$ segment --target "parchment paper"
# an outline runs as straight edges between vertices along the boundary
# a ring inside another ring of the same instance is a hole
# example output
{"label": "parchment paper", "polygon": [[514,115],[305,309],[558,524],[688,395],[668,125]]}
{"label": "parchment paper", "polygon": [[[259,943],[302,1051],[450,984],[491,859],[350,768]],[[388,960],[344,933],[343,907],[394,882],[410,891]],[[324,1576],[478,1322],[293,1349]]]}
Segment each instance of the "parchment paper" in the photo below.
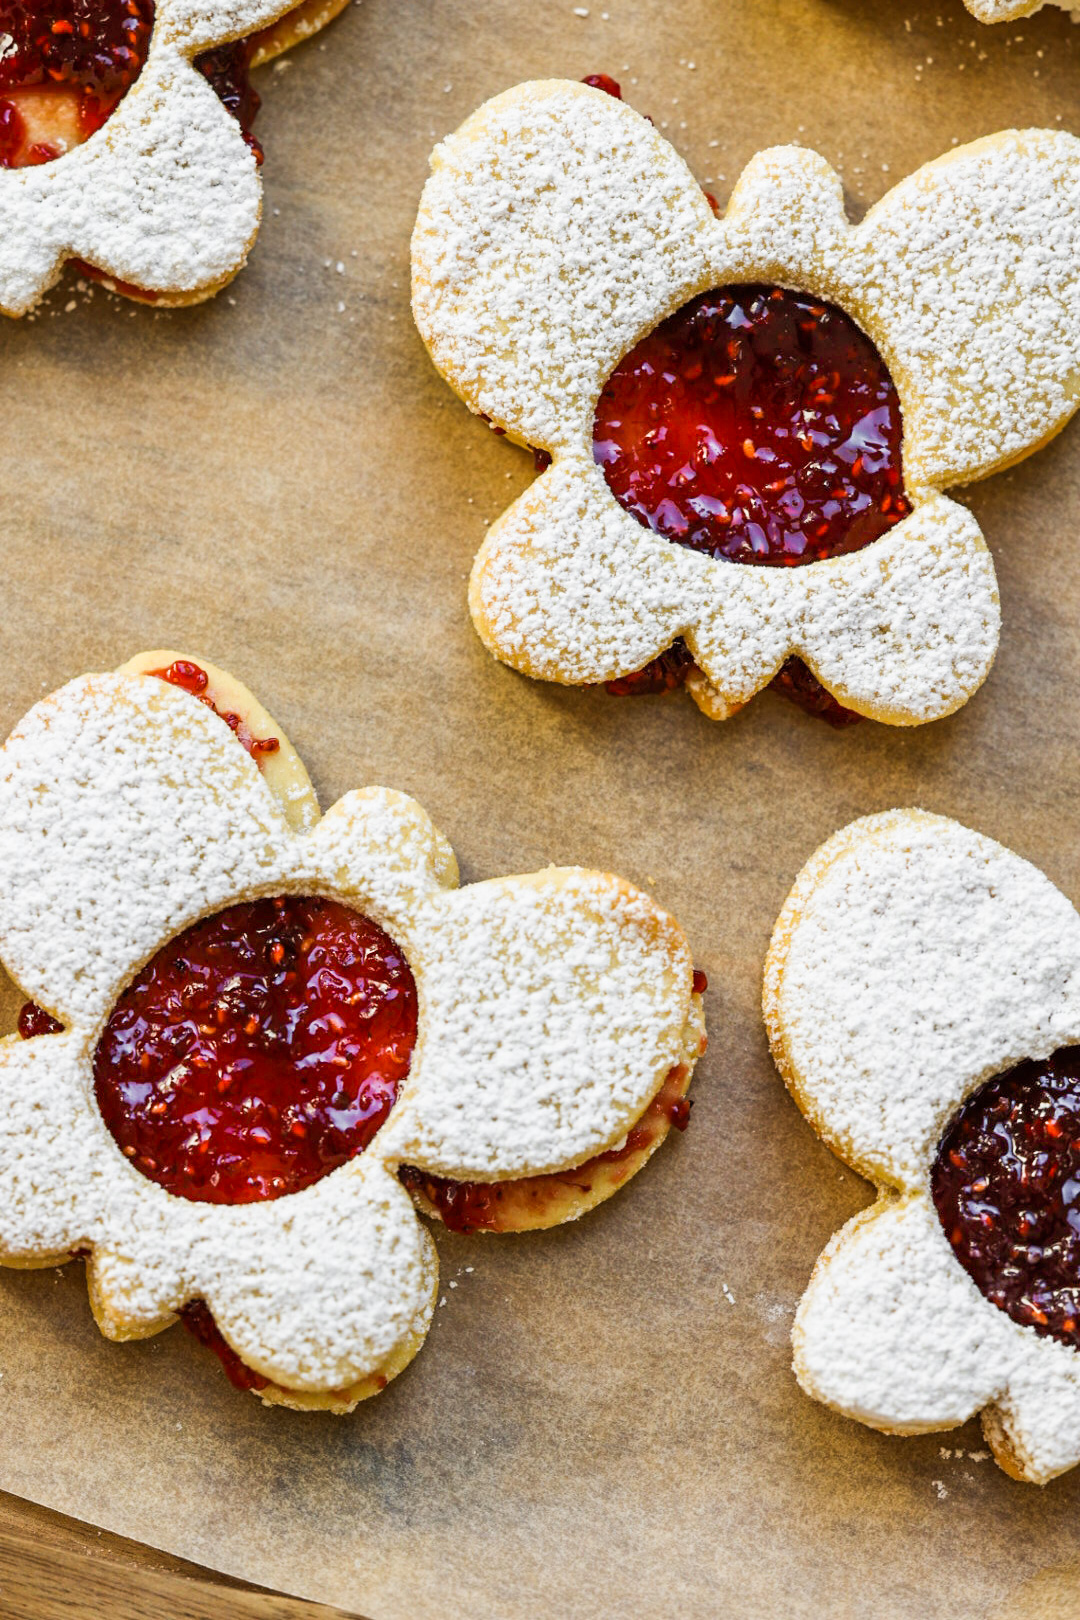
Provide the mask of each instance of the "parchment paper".
{"label": "parchment paper", "polygon": [[837,735],[768,694],[727,725],[709,724],[685,698],[630,701],[527,682],[487,658],[465,613],[465,577],[485,524],[531,479],[531,461],[466,414],[431,368],[408,317],[408,239],[431,145],[490,94],[527,77],[612,72],[721,197],[758,147],[802,138],[840,168],[856,215],[910,169],[951,146],[1014,123],[1080,127],[1080,33],[1057,10],[998,30],[979,27],[953,0],[592,0],[585,18],[568,2],[364,0],[279,73],[264,75],[267,215],[250,267],[226,294],[201,310],[161,315],[62,286],[38,320],[1,327],[5,437],[0,731],[63,680],[161,644],[203,653],[249,682],[301,749],[324,802],[369,781],[415,793],[455,844],[466,880],[560,861],[617,870],[652,888],[682,921],[709,979],[710,1050],[695,1079],[693,1122],[623,1194],[572,1229],[518,1238],[438,1236],[444,1295],[427,1348],[388,1392],[346,1420],[269,1410],[230,1389],[215,1361],[178,1328],[145,1344],[109,1345],[91,1323],[82,1271],[0,1274],[0,1487],[230,1573],[387,1620],[847,1614],[924,1617],[1057,1612],[1080,1600],[1080,1471],[1041,1490],[1009,1481],[986,1456],[978,1428],[907,1441],[880,1436],[807,1400],[789,1373],[789,1319],[819,1250],[870,1193],[824,1149],[788,1099],[768,1057],[757,1001],[769,929],[799,866],[824,837],[857,814],[913,802],[960,818],[1020,851],[1080,899],[1080,802],[1076,783],[1080,428],[969,496],[996,556],[1005,615],[1001,651],[990,682],[956,718],[908,733],[867,724]]}

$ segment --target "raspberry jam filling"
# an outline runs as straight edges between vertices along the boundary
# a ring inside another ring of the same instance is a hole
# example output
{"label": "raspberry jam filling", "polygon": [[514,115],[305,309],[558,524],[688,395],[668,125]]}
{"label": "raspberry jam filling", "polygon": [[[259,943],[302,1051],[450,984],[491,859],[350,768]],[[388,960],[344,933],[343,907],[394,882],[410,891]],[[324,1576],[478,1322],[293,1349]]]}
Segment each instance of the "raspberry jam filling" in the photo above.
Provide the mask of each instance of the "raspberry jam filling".
{"label": "raspberry jam filling", "polygon": [[[104,124],[145,66],[154,20],[154,0],[0,0],[0,168],[19,168],[50,162],[83,142]],[[196,56],[195,63],[239,123],[259,162],[263,152],[249,130],[260,103],[248,77],[255,41],[250,38]]]}
{"label": "raspberry jam filling", "polygon": [[1069,1047],[1043,1060],[1027,1060],[985,1083],[956,1114],[943,1137],[931,1174],[932,1193],[941,1223],[955,1255],[985,1297],[1019,1323],[1033,1327],[1034,1331],[1080,1348],[1080,1047]]}
{"label": "raspberry jam filling", "polygon": [[366,1148],[390,1112],[410,1063],[418,1021],[414,979],[398,946],[374,923],[333,900],[282,897],[235,905],[197,924],[159,950],[117,1002],[94,1055],[94,1085],[98,1107],[111,1134],[136,1169],[176,1195],[196,1201],[236,1204],[280,1197],[309,1186]]}
{"label": "raspberry jam filling", "polygon": [[224,1372],[236,1389],[260,1391],[268,1387],[270,1380],[243,1362],[222,1335],[209,1309],[203,1301],[194,1301],[180,1309],[180,1318],[187,1331],[220,1359]]}
{"label": "raspberry jam filling", "polygon": [[[788,659],[769,685],[797,706],[838,729],[859,723],[863,717],[841,705],[816,678],[802,660],[793,657]],[[655,695],[674,691],[683,685],[695,667],[691,653],[683,640],[679,637],[670,648],[639,670],[628,675],[605,683],[605,690],[612,696],[632,696]]]}
{"label": "raspberry jam filling", "polygon": [[855,551],[880,537],[911,510],[902,489],[900,405],[888,369],[872,343],[843,311],[814,297],[776,287],[750,285],[722,288],[694,299],[643,339],[618,366],[601,393],[594,420],[594,454],[616,499],[644,525],[666,538],[718,558],[761,565],[792,566]]}
{"label": "raspberry jam filling", "polygon": [[[795,566],[861,549],[884,534],[911,511],[903,489],[900,404],[887,367],[871,341],[841,309],[811,296],[761,284],[721,288],[697,297],[656,328],[617,367],[602,391],[594,421],[594,454],[617,501],[652,532],[716,558],[766,566]],[[800,660],[791,659],[774,683],[792,700],[838,725],[855,718],[832,698]],[[608,688],[617,692],[671,690],[675,670],[650,667]]]}
{"label": "raspberry jam filling", "polygon": [[[632,1167],[627,1161],[648,1152],[669,1125],[683,1132],[689,1125],[692,1102],[683,1095],[687,1071],[679,1064],[669,1072],[659,1093],[629,1132],[622,1146],[597,1155],[573,1170],[492,1183],[457,1181],[405,1166],[398,1173],[406,1188],[431,1204],[449,1230],[465,1234],[475,1231],[510,1231],[518,1229],[522,1212],[534,1217],[572,1191],[589,1195],[599,1174],[605,1173],[617,1186]],[[622,1171],[611,1172],[610,1167],[624,1167]]]}
{"label": "raspberry jam filling", "polygon": [[280,751],[280,741],[277,737],[256,738],[241,715],[232,711],[219,709],[207,692],[209,681],[208,673],[200,665],[188,660],[175,660],[168,667],[147,672],[195,696],[229,726],[245,749],[259,765],[267,755]]}

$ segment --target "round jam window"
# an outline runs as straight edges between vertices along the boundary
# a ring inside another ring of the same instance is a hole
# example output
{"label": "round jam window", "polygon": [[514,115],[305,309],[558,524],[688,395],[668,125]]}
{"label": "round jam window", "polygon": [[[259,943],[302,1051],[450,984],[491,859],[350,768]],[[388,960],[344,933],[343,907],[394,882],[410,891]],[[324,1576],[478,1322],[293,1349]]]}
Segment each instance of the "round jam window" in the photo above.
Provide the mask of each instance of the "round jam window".
{"label": "round jam window", "polygon": [[911,511],[903,487],[901,407],[889,371],[872,342],[840,308],[805,294],[765,285],[740,285],[705,292],[664,321],[626,356],[605,384],[594,415],[594,454],[615,497],[642,525],[672,541],[728,561],[792,567],[860,549],[884,534]]}
{"label": "round jam window", "polygon": [[942,1226],[956,1257],[984,1295],[1015,1321],[1080,1348],[1080,1047],[1062,1048],[1047,1059],[1026,1061],[985,1083],[958,1111],[942,1139],[931,1175],[932,1194]]}
{"label": "round jam window", "polygon": [[283,897],[236,905],[196,924],[160,949],[118,1000],[93,1058],[95,1094],[102,1118],[125,1156],[138,1171],[180,1197],[206,1202],[243,1203],[275,1198],[304,1189],[366,1148],[389,1114],[409,1067],[417,1029],[417,996],[413,977],[401,950],[379,926],[338,902],[313,898]]}

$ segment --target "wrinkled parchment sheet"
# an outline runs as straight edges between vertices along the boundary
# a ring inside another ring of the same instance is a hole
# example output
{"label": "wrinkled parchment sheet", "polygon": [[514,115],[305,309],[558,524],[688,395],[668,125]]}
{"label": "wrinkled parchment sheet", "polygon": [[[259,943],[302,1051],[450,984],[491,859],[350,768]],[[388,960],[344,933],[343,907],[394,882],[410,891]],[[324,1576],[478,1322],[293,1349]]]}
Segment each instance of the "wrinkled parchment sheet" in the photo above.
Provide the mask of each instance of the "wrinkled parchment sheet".
{"label": "wrinkled parchment sheet", "polygon": [[631,701],[529,682],[489,660],[466,617],[465,578],[486,524],[531,480],[531,460],[466,413],[432,369],[408,316],[408,240],[431,145],[488,96],[526,77],[611,72],[722,199],[757,148],[796,139],[817,147],[841,171],[855,215],[923,160],[1008,124],[1080,127],[1080,32],[1057,10],[999,29],[980,28],[956,0],[601,0],[521,5],[514,0],[365,0],[261,82],[267,210],[250,267],[211,305],[163,314],[78,291],[70,275],[35,321],[5,324],[0,731],[65,679],[164,644],[203,654],[249,682],[301,751],[326,805],[352,787],[379,782],[416,794],[455,845],[466,880],[568,861],[624,872],[675,910],[707,975],[711,1047],[695,1078],[693,1121],[624,1193],[572,1229],[515,1238],[437,1236],[444,1281],[428,1346],[388,1392],[347,1419],[270,1410],[230,1389],[215,1361],[178,1328],[144,1344],[109,1345],[91,1323],[82,1270],[0,1274],[0,1488],[249,1580],[388,1620],[598,1620],[611,1616],[1032,1616],[1080,1599],[1080,1471],[1041,1490],[1009,1481],[988,1458],[977,1425],[924,1439],[887,1439],[808,1401],[789,1372],[791,1314],[822,1245],[871,1195],[817,1140],[788,1098],[770,1062],[759,1016],[760,969],[771,926],[797,870],[822,839],[856,815],[911,802],[963,819],[1030,858],[1079,899],[1080,422],[1026,464],[968,493],[994,552],[1005,614],[1001,651],[989,683],[956,718],[908,732],[867,724],[836,734],[770,694],[721,727],[680,697]]}

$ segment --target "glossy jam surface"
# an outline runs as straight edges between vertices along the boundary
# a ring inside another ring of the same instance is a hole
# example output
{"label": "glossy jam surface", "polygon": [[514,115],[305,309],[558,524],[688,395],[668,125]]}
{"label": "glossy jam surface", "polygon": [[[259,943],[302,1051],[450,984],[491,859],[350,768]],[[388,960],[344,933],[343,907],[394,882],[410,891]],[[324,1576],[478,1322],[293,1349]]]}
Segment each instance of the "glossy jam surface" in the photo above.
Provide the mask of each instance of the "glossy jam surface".
{"label": "glossy jam surface", "polygon": [[59,1032],[64,1026],[33,1001],[28,1001],[21,1007],[18,1017],[17,1028],[19,1036],[24,1040]]}
{"label": "glossy jam surface", "polygon": [[246,1203],[299,1191],[365,1149],[388,1115],[409,1067],[416,1032],[417,1000],[414,979],[398,947],[377,925],[335,901],[284,897],[236,905],[197,924],[162,948],[119,999],[102,1036],[94,1060],[95,1094],[102,1117],[123,1152],[140,1172],[177,1195],[200,1202]]}
{"label": "glossy jam surface", "polygon": [[1080,1348],[1080,1047],[1062,1048],[1048,1059],[1024,1062],[985,1083],[957,1113],[943,1137],[931,1175],[932,1194],[942,1225],[956,1257],[984,1295],[1016,1321]]}
{"label": "glossy jam surface", "polygon": [[281,743],[277,737],[256,738],[241,715],[232,711],[219,709],[209,693],[209,676],[200,665],[188,660],[177,660],[168,666],[148,673],[197,697],[227,724],[247,751],[258,763],[267,755],[278,752]]}
{"label": "glossy jam surface", "polygon": [[900,405],[886,366],[870,340],[840,309],[812,297],[774,287],[751,285],[722,288],[696,298],[646,336],[619,365],[601,392],[594,421],[594,454],[616,499],[645,526],[668,539],[729,561],[780,566],[799,565],[857,550],[881,536],[911,510],[903,490]]}
{"label": "glossy jam surface", "polygon": [[586,85],[600,90],[616,99],[622,99],[621,87],[618,81],[604,73],[586,75],[582,82]]}
{"label": "glossy jam surface", "polygon": [[[0,58],[0,168],[18,168],[49,162],[87,139],[105,122],[141,72],[149,50],[154,18],[154,0],[0,0],[0,35],[10,40]],[[248,80],[254,41],[239,41],[198,56],[195,61],[226,106],[236,116],[259,161],[263,154],[249,131],[260,103]]]}
{"label": "glossy jam surface", "polygon": [[[523,1211],[532,1216],[565,1195],[567,1187],[588,1195],[599,1166],[624,1166],[629,1174],[633,1157],[647,1152],[669,1125],[684,1131],[689,1123],[692,1104],[682,1093],[686,1084],[686,1072],[681,1065],[671,1069],[660,1091],[631,1130],[622,1146],[598,1155],[570,1171],[520,1178],[499,1183],[464,1182],[438,1176],[407,1166],[398,1172],[404,1185],[431,1205],[448,1228],[463,1234],[479,1230],[510,1231],[518,1229],[517,1215]],[[700,994],[707,985],[704,974],[695,974],[695,991]],[[614,1182],[625,1179],[616,1173]]]}

